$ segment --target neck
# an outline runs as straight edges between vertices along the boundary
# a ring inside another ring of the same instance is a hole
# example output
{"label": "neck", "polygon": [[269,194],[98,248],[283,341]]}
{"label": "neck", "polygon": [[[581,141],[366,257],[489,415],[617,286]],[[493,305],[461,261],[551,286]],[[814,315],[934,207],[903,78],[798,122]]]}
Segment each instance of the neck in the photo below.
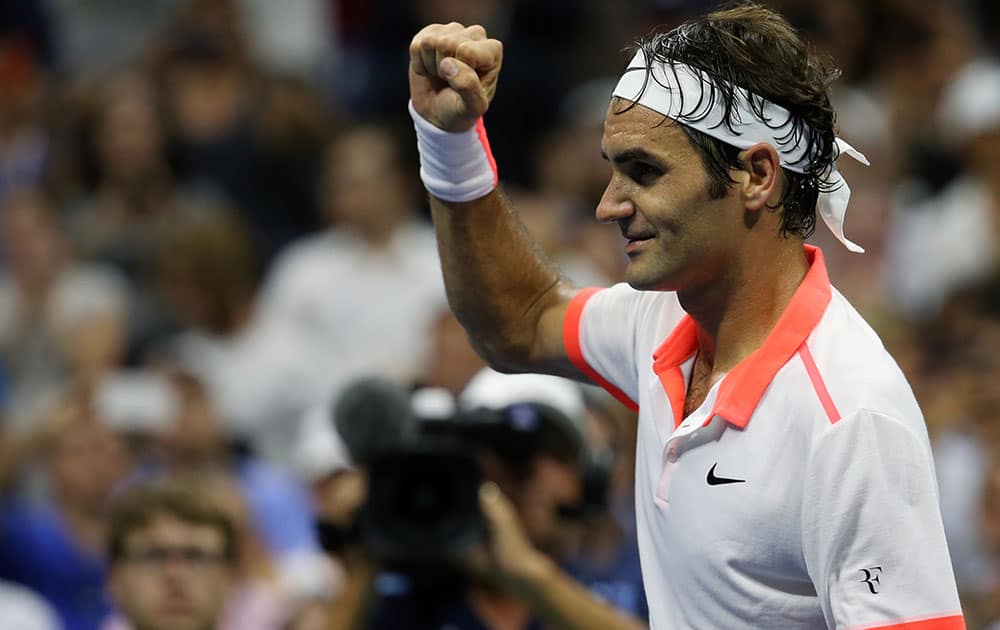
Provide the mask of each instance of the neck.
{"label": "neck", "polygon": [[381,224],[377,223],[362,225],[358,225],[353,228],[356,233],[373,249],[381,251],[389,248],[400,226],[400,222],[390,221]]}
{"label": "neck", "polygon": [[747,246],[723,276],[715,279],[708,285],[691,290],[678,292],[679,299],[686,312],[690,314],[697,324],[699,353],[716,374],[728,372],[761,345],[775,325],[808,271],[808,263],[798,240],[790,239],[779,247]]}

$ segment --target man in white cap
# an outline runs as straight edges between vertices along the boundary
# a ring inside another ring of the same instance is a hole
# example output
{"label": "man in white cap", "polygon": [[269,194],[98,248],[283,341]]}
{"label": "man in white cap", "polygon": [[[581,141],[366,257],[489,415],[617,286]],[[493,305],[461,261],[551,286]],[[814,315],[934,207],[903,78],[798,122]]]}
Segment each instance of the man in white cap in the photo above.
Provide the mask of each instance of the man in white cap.
{"label": "man in white cap", "polygon": [[[484,357],[502,371],[539,371],[595,380],[639,412],[636,479],[636,523],[652,628],[964,627],[941,521],[926,425],[905,378],[870,327],[830,284],[821,251],[803,244],[819,215],[845,247],[863,251],[844,236],[843,223],[850,191],[835,165],[838,155],[865,158],[835,135],[827,88],[837,75],[777,13],[750,3],[719,11],[641,41],[609,104],[601,149],[614,169],[596,217],[620,227],[629,261],[625,283],[605,290],[571,289],[537,254],[497,186],[498,177],[481,120],[495,94],[503,47],[479,26],[431,25],[411,41],[410,88],[424,183],[429,192],[450,303]],[[601,627],[582,606],[571,628]]]}
{"label": "man in white cap", "polygon": [[[456,401],[463,447],[475,457],[484,482],[479,491],[480,511],[488,534],[481,543],[461,553],[458,574],[378,573],[376,554],[358,545],[344,556],[347,579],[343,594],[330,606],[326,628],[412,629],[451,628],[462,630],[503,627],[529,630],[542,627],[576,627],[581,609],[593,616],[593,623],[606,630],[640,630],[645,627],[641,587],[632,575],[606,575],[594,580],[578,579],[560,565],[570,539],[566,508],[577,507],[583,495],[582,470],[586,452],[584,429],[586,406],[580,386],[564,378],[537,374],[507,375],[485,368],[472,378],[455,402],[444,390],[423,390],[410,401],[421,422],[433,423],[454,415]],[[357,507],[358,502],[341,492],[339,504]],[[525,570],[513,572],[508,569],[515,566]]]}

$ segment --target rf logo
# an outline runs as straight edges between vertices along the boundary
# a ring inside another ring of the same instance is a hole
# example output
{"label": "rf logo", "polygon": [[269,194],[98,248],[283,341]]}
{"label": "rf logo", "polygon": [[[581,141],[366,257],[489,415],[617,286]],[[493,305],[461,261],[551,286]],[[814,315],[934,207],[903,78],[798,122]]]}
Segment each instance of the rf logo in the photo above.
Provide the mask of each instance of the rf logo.
{"label": "rf logo", "polygon": [[869,589],[872,594],[878,594],[878,589],[880,585],[880,581],[879,577],[882,572],[882,566],[874,566],[876,567],[866,568],[860,570],[865,576],[862,582],[866,583]]}

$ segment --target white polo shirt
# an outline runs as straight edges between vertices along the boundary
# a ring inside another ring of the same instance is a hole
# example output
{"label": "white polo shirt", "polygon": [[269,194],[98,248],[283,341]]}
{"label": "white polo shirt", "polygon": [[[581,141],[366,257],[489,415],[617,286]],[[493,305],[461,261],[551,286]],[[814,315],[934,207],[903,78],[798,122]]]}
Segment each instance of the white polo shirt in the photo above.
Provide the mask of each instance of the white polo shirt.
{"label": "white polo shirt", "polygon": [[941,521],[931,451],[924,420],[905,377],[868,324],[830,284],[820,250],[806,246],[811,268],[765,343],[714,386],[701,406],[685,419],[681,417],[697,345],[694,321],[682,310],[675,292],[639,292],[623,284],[605,290],[587,289],[573,299],[563,326],[569,356],[580,369],[639,413],[636,476],[636,505],[641,562],[653,630],[688,628],[874,628],[952,629],[965,628]]}

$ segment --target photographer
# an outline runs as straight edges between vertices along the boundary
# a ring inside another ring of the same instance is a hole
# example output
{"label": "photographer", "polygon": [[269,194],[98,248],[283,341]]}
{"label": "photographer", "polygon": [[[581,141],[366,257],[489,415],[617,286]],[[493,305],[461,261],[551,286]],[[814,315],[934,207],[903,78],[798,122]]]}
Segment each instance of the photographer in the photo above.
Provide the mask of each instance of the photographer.
{"label": "photographer", "polygon": [[[578,386],[558,378],[533,375],[507,376],[488,370],[477,375],[459,398],[458,433],[463,434],[464,451],[472,453],[484,481],[478,489],[478,509],[486,534],[478,544],[467,545],[451,560],[458,573],[424,566],[407,573],[377,573],[371,545],[347,544],[340,554],[348,574],[346,589],[331,608],[327,628],[461,628],[641,628],[645,625],[626,611],[616,609],[591,593],[587,584],[577,582],[561,568],[574,525],[563,516],[577,511],[583,495],[582,464],[585,452],[583,429],[585,407]],[[362,519],[363,528],[376,521],[394,526],[389,518],[375,516],[380,472],[370,469],[368,501]],[[412,496],[424,491],[414,479],[428,472],[415,467],[408,472],[408,506],[397,507],[400,520],[419,521]],[[458,536],[442,553],[448,555],[461,545]],[[465,479],[463,469],[445,470],[451,477]],[[361,529],[365,542],[377,537],[371,529]],[[424,549],[413,552],[427,554],[434,537],[429,535]],[[442,488],[439,495],[452,497],[460,493]]]}

